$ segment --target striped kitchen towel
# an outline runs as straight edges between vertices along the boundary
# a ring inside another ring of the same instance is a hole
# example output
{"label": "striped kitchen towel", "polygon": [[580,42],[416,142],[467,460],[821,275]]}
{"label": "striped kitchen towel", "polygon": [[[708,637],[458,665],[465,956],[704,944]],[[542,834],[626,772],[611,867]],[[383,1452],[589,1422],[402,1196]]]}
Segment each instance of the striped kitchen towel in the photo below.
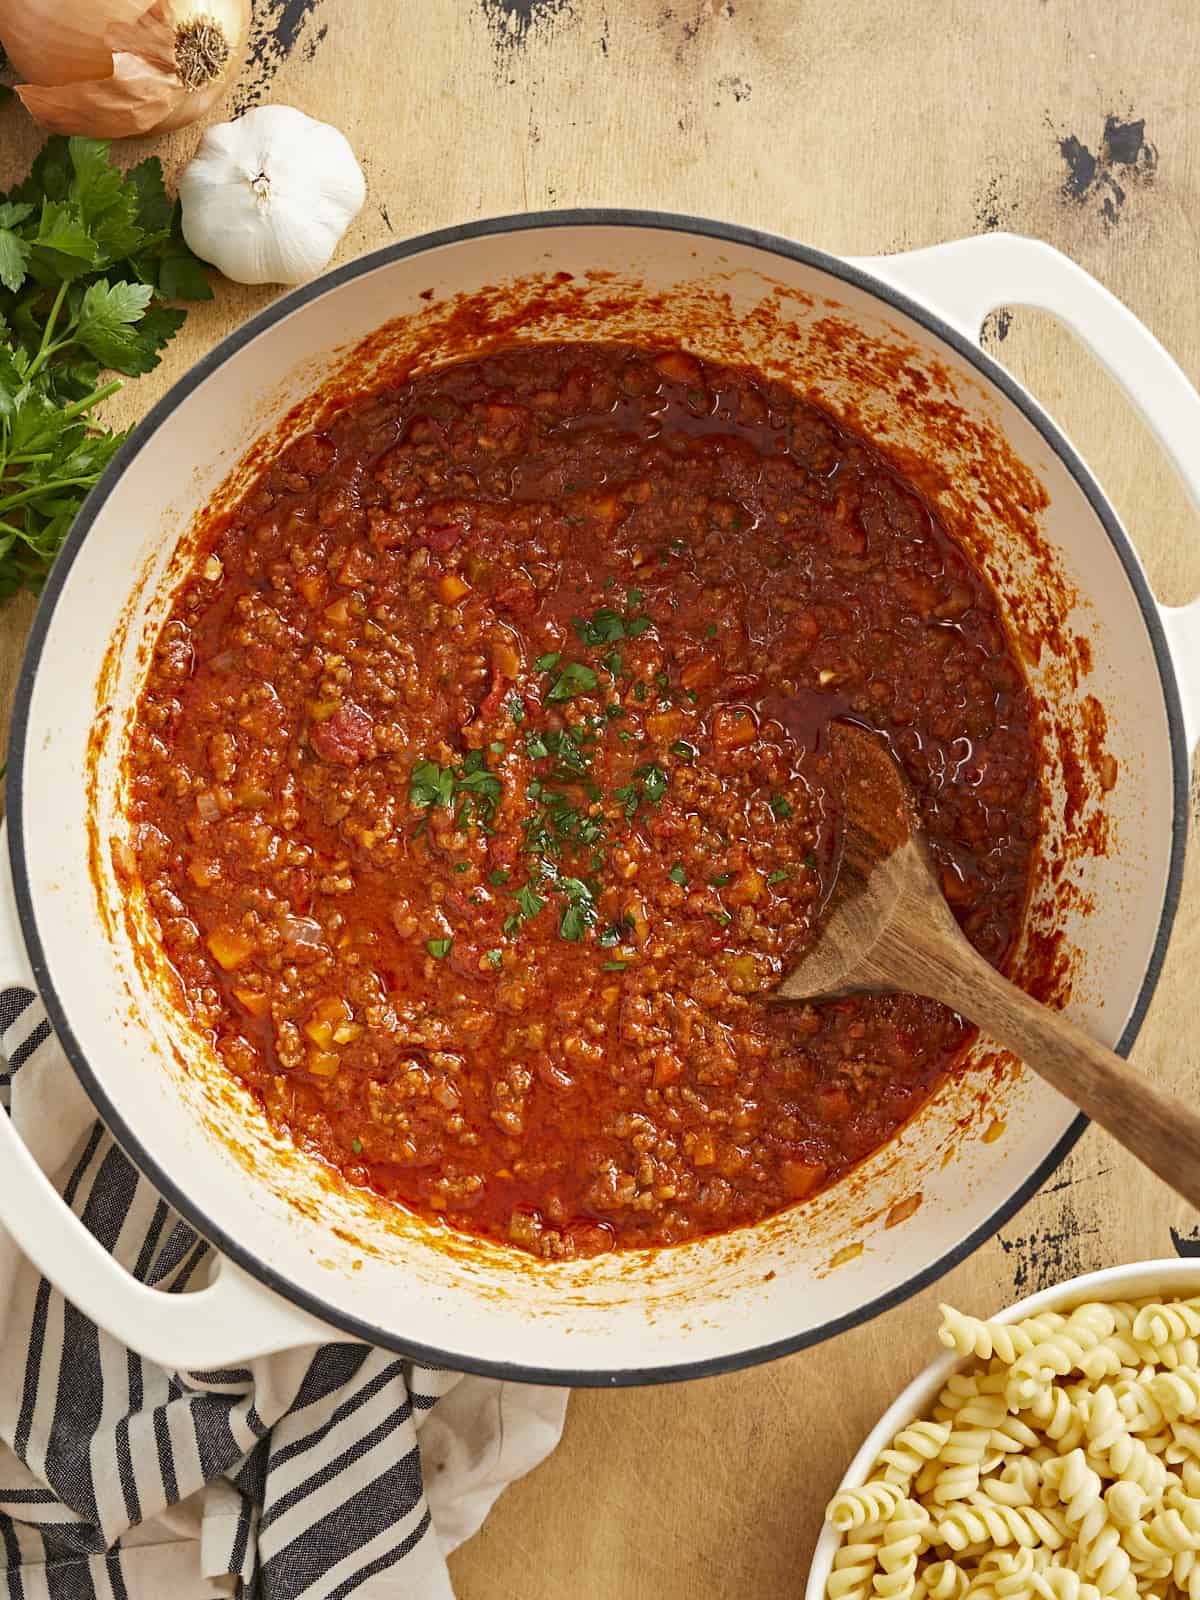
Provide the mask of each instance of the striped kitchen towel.
{"label": "striped kitchen towel", "polygon": [[[562,1432],[567,1391],[501,1383],[424,1367],[360,1343],[340,1342],[289,1351],[228,1371],[169,1372],[140,1359],[77,1312],[0,1233],[0,1567],[12,1600],[199,1600],[213,1596],[259,1597],[263,1600],[424,1600],[453,1595],[444,1556],[478,1529],[500,1491],[552,1451]],[[0,990],[0,1098],[35,1155],[92,1234],[140,1279],[175,1294],[205,1280],[212,1252],[138,1173],[96,1118],[35,997],[24,989]]]}

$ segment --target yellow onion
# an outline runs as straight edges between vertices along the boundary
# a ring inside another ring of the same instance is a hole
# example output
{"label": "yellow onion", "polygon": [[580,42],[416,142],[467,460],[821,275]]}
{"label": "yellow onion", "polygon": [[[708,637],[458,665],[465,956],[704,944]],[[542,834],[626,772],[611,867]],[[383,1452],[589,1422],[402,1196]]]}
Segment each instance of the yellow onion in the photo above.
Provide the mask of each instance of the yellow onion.
{"label": "yellow onion", "polygon": [[204,113],[225,90],[238,63],[250,22],[250,0],[155,0],[148,8],[143,0],[0,0],[0,44],[21,79],[15,90],[34,119],[53,132],[113,139],[185,126]]}

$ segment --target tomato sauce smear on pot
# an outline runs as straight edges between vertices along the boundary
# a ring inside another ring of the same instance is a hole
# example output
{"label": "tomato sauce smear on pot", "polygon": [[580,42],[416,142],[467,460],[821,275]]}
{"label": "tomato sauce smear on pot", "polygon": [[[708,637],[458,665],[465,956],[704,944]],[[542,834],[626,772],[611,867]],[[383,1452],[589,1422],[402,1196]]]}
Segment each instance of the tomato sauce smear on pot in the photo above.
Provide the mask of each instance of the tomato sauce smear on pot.
{"label": "tomato sauce smear on pot", "polygon": [[952,906],[975,946],[1002,964],[1018,931],[1039,824],[1039,749],[1035,708],[991,594],[920,495],[865,441],[784,386],[671,349],[545,343],[450,366],[383,390],[291,446],[205,538],[159,638],[129,743],[136,864],[192,1018],[280,1127],[347,1177],[414,1211],[552,1259],[673,1243],[756,1221],[825,1188],[890,1137],[954,1065],[971,1035],[957,1016],[910,995],[781,1008],[765,998],[812,933],[836,855],[839,798],[823,735],[830,718],[850,715],[884,732],[911,779]]}

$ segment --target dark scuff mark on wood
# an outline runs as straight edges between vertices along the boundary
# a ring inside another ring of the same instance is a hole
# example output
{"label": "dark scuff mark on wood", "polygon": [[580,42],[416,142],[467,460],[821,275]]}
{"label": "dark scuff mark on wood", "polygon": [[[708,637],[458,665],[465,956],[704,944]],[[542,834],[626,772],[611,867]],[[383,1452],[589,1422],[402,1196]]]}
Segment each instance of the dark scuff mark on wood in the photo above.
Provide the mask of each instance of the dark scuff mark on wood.
{"label": "dark scuff mark on wood", "polygon": [[510,55],[522,52],[539,29],[548,28],[565,15],[572,14],[571,0],[479,0],[491,35],[495,52],[501,62]]}
{"label": "dark scuff mark on wood", "polygon": [[1200,1231],[1193,1229],[1189,1235],[1185,1236],[1173,1226],[1169,1230],[1171,1239],[1177,1255],[1181,1257],[1190,1258],[1200,1257]]}
{"label": "dark scuff mark on wood", "polygon": [[717,80],[717,87],[725,94],[731,95],[734,102],[739,103],[749,100],[752,90],[751,84],[737,74],[727,74]]}
{"label": "dark scuff mark on wood", "polygon": [[328,23],[312,30],[309,26],[323,0],[275,0],[272,4],[260,5],[255,8],[245,67],[234,89],[231,106],[235,114],[240,114],[262,103],[268,96],[277,73],[303,43],[303,60],[312,61],[328,33]]}
{"label": "dark scuff mark on wood", "polygon": [[378,209],[381,218],[390,233],[394,233],[394,228],[386,205],[379,204]]}
{"label": "dark scuff mark on wood", "polygon": [[1007,338],[1012,322],[1012,313],[1008,307],[1002,307],[988,314],[984,321],[981,331],[981,341],[986,348],[1002,342]]}
{"label": "dark scuff mark on wood", "polygon": [[1068,1178],[1056,1192],[1061,1196],[1052,1210],[1056,1214],[1042,1227],[1021,1235],[997,1234],[998,1242],[1010,1265],[1014,1295],[1018,1298],[1051,1286],[1090,1270],[1095,1263],[1084,1252],[1082,1241],[1101,1232],[1098,1226],[1082,1227],[1072,1192],[1074,1180]]}
{"label": "dark scuff mark on wood", "polygon": [[1106,116],[1098,151],[1094,151],[1073,133],[1057,137],[1058,148],[1066,167],[1066,174],[1061,187],[1062,198],[1067,204],[1096,209],[1105,227],[1111,229],[1119,223],[1132,185],[1149,186],[1157,170],[1159,152],[1145,137],[1145,119],[1123,118],[1111,113]]}

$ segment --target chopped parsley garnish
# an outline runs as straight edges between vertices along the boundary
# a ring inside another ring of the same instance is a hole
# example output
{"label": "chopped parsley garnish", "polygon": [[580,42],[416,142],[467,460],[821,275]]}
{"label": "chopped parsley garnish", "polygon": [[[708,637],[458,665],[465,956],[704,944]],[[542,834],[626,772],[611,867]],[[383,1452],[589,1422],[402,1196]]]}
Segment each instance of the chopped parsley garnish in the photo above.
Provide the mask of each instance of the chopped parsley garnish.
{"label": "chopped parsley garnish", "polygon": [[355,1137],[351,1142],[351,1148],[353,1153],[357,1155],[361,1154],[363,1149],[363,1145],[361,1140]]}
{"label": "chopped parsley garnish", "polygon": [[803,859],[803,863],[805,867],[811,870],[815,870],[817,866],[816,855],[812,852],[807,852]]}
{"label": "chopped parsley garnish", "polygon": [[564,702],[579,694],[588,693],[596,688],[598,680],[595,671],[583,663],[568,662],[558,676],[545,697],[547,703]]}
{"label": "chopped parsley garnish", "polygon": [[448,938],[426,940],[426,948],[431,956],[439,960],[444,959],[449,953],[454,942],[452,937]]}
{"label": "chopped parsley garnish", "polygon": [[727,926],[731,923],[732,919],[731,915],[724,911],[710,913],[721,927]]}
{"label": "chopped parsley garnish", "polygon": [[540,672],[548,672],[554,670],[561,658],[561,652],[551,652],[538,657],[534,664],[536,670]]}
{"label": "chopped parsley garnish", "polygon": [[486,953],[486,958],[489,964],[493,969],[498,970],[502,967],[503,953],[500,948],[491,948]]}
{"label": "chopped parsley garnish", "polygon": [[620,651],[613,649],[608,655],[603,658],[603,665],[614,679],[620,676],[623,665],[623,657]]}
{"label": "chopped parsley garnish", "polygon": [[637,588],[631,588],[627,591],[626,600],[627,604],[631,607],[635,607],[641,604],[644,597],[643,592]]}
{"label": "chopped parsley garnish", "polygon": [[505,752],[505,745],[499,741],[494,741],[489,744],[489,749],[492,754],[501,755]]}
{"label": "chopped parsley garnish", "polygon": [[716,887],[723,887],[731,881],[732,873],[727,872],[713,877],[708,880],[711,886]]}
{"label": "chopped parsley garnish", "polygon": [[788,867],[783,867],[772,870],[767,876],[766,882],[770,885],[783,881],[792,876],[792,868]]}
{"label": "chopped parsley garnish", "polygon": [[644,615],[626,616],[607,606],[598,609],[589,620],[578,616],[572,617],[572,624],[582,643],[591,647],[638,637],[653,625],[651,618]]}
{"label": "chopped parsley garnish", "polygon": [[718,631],[715,622],[711,622],[707,624],[705,631],[705,637],[710,639],[715,637]]}
{"label": "chopped parsley garnish", "polygon": [[770,798],[769,803],[771,810],[778,819],[785,819],[791,816],[793,810],[790,803],[783,795],[775,795]]}
{"label": "chopped parsley garnish", "polygon": [[518,890],[515,896],[521,920],[527,921],[537,916],[544,908],[547,903],[545,897],[538,893],[531,883],[527,883]]}
{"label": "chopped parsley garnish", "polygon": [[581,642],[589,646],[596,646],[603,643],[619,641],[626,637],[625,621],[620,613],[609,607],[600,607],[589,620],[579,616],[572,617],[572,625]]}
{"label": "chopped parsley garnish", "polygon": [[500,886],[508,882],[512,875],[511,870],[503,868],[496,868],[491,871],[488,876],[489,883],[495,886]]}
{"label": "chopped parsley garnish", "polygon": [[541,759],[549,756],[549,750],[541,735],[531,732],[525,736],[525,750],[530,759]]}
{"label": "chopped parsley garnish", "polygon": [[560,855],[564,845],[590,846],[604,841],[605,833],[603,818],[590,816],[587,811],[574,804],[570,795],[538,786],[542,803],[538,813],[521,821],[525,836],[524,850],[545,855]]}
{"label": "chopped parsley garnish", "polygon": [[694,762],[697,754],[696,748],[688,742],[681,739],[673,742],[669,747],[670,753],[685,762]]}
{"label": "chopped parsley garnish", "polygon": [[453,871],[459,874],[467,872],[470,868],[470,862],[462,861],[464,862],[457,862],[453,864]]}
{"label": "chopped parsley garnish", "polygon": [[647,697],[647,687],[644,681],[638,680],[634,686],[634,694],[636,699],[643,702]]}
{"label": "chopped parsley garnish", "polygon": [[631,963],[619,960],[608,960],[602,964],[602,970],[606,972],[622,972],[626,970]]}
{"label": "chopped parsley garnish", "polygon": [[655,675],[654,681],[659,690],[665,693],[669,686],[669,679],[666,671],[661,671]]}
{"label": "chopped parsley garnish", "polygon": [[659,805],[668,785],[668,775],[654,763],[648,763],[636,769],[634,776],[642,779],[642,786],[647,800],[654,805]]}
{"label": "chopped parsley garnish", "polygon": [[514,723],[519,724],[524,721],[526,713],[523,699],[518,695],[513,695],[506,703],[506,708]]}
{"label": "chopped parsley garnish", "polygon": [[436,807],[450,808],[457,804],[456,825],[460,826],[470,815],[487,831],[502,793],[500,779],[487,770],[483,753],[477,750],[468,753],[459,768],[444,767],[426,759],[415,764],[410,775],[410,801],[427,813],[417,831],[423,833],[430,811]]}
{"label": "chopped parsley garnish", "polygon": [[559,933],[562,938],[570,942],[578,942],[598,918],[594,890],[580,878],[560,878],[557,886],[568,899],[560,920]]}
{"label": "chopped parsley garnish", "polygon": [[686,887],[688,881],[686,872],[681,863],[677,861],[668,872],[667,876],[675,883],[680,886]]}

